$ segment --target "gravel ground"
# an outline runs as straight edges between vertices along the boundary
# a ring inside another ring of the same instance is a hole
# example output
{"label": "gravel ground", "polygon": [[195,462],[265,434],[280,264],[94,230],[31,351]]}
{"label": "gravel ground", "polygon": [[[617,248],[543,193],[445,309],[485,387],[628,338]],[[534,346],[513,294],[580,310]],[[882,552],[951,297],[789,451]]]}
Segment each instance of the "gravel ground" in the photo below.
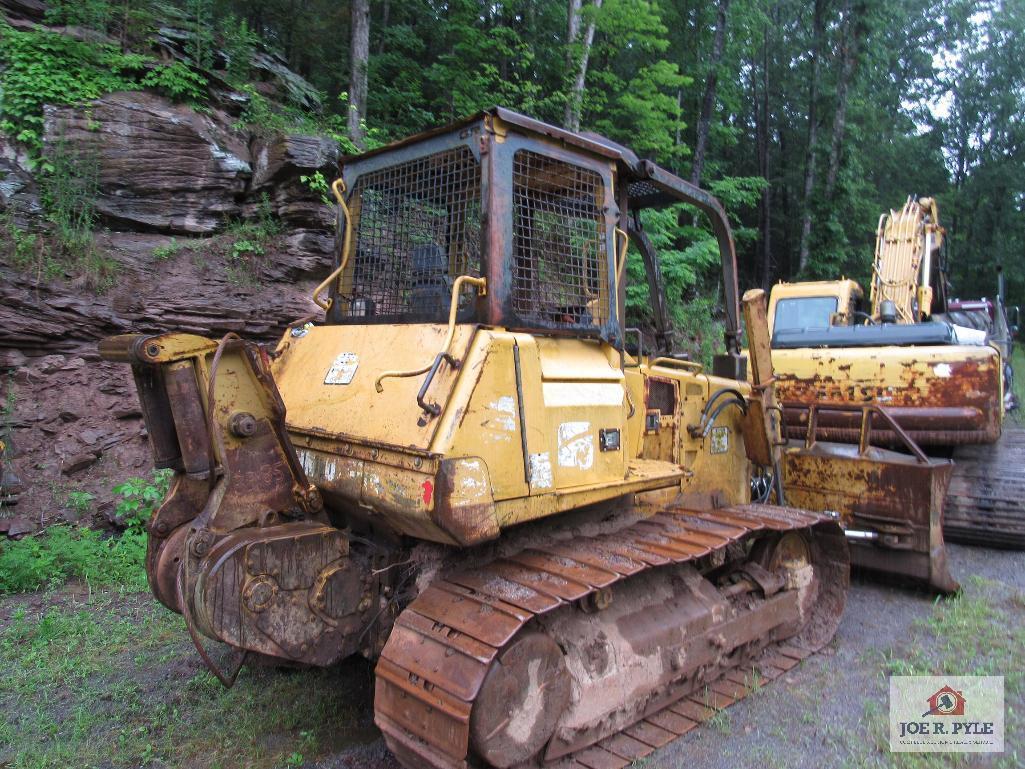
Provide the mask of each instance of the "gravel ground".
{"label": "gravel ground", "polygon": [[[701,767],[705,769],[757,769],[784,767],[791,769],[872,765],[870,747],[873,739],[866,727],[866,713],[878,712],[885,723],[888,706],[888,681],[881,671],[881,662],[910,641],[913,622],[931,615],[935,600],[932,596],[855,578],[849,593],[846,610],[834,642],[822,653],[811,657],[781,679],[729,709],[730,727],[727,731],[706,726],[669,745],[647,759],[647,767]],[[973,575],[1000,582],[1018,590],[1025,590],[1025,553],[948,545],[951,574],[964,584]]]}
{"label": "gravel ground", "polygon": [[[797,769],[827,767],[887,767],[897,763],[879,745],[881,727],[887,723],[888,691],[885,663],[915,652],[910,646],[925,633],[922,622],[935,612],[936,600],[928,594],[892,587],[856,577],[852,584],[844,617],[833,643],[777,681],[725,711],[728,717],[705,725],[634,765],[651,769],[698,767],[705,769]],[[988,584],[971,580],[972,575],[1003,584],[1000,591],[1015,595],[1016,607],[1021,610],[1021,591],[1025,591],[1025,553],[997,551],[948,544],[951,573],[967,587],[966,600],[975,600],[974,593],[986,594]],[[379,741],[359,746],[316,764],[320,768],[396,769],[396,764]],[[904,756],[902,766],[994,766],[988,758],[939,754],[929,758]],[[1008,733],[1008,743],[1022,752],[1021,737]],[[1004,754],[1003,766],[1021,766],[1016,757]],[[1015,614],[1024,623],[1025,610]]]}

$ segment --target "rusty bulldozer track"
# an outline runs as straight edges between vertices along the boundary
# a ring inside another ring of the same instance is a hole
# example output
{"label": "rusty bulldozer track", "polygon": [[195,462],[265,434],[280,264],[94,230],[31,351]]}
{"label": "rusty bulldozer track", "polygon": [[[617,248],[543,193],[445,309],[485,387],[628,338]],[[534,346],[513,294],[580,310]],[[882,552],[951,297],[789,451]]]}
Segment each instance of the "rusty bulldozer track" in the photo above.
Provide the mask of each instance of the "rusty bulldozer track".
{"label": "rusty bulldozer track", "polygon": [[[456,769],[469,766],[525,767],[538,765],[589,768],[621,767],[678,737],[746,694],[762,680],[772,680],[832,638],[845,601],[849,555],[843,535],[837,524],[825,516],[776,506],[753,504],[701,513],[672,507],[618,532],[531,550],[435,581],[399,616],[376,669],[375,717],[389,747],[405,766]],[[644,622],[642,605],[630,614],[615,613],[621,593],[648,576],[666,575],[676,587],[675,601],[698,600],[682,612],[692,621],[670,631],[679,635],[676,648],[658,650],[676,661],[646,681],[633,675],[630,686],[650,686],[640,697],[634,689],[617,702],[616,679],[598,670],[591,640],[575,648],[571,626],[591,616],[624,646],[611,655],[619,664],[641,645],[624,623]],[[806,538],[812,575],[799,588],[780,576],[780,558],[735,561],[737,551],[757,552],[761,546],[795,534]],[[693,586],[711,571],[734,579],[727,587]],[[521,697],[523,676],[536,677],[537,695]],[[724,601],[714,619],[701,611],[717,599]],[[604,680],[593,688],[580,678],[582,670]]]}
{"label": "rusty bulldozer track", "polygon": [[1005,428],[997,444],[961,446],[954,450],[954,469],[944,512],[944,533],[948,540],[977,545],[1021,549],[1025,547],[1025,428]]}

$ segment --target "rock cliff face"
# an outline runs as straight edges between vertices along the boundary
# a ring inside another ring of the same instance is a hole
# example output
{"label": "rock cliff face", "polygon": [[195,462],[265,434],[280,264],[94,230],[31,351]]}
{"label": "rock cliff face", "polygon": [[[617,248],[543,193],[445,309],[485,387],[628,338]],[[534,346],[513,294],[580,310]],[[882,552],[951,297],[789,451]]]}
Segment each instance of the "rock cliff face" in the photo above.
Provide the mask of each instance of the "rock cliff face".
{"label": "rock cliff face", "polygon": [[[66,492],[77,489],[94,494],[101,515],[112,512],[111,486],[129,476],[147,476],[151,467],[150,453],[128,368],[99,362],[95,342],[109,334],[179,330],[216,337],[230,331],[261,341],[275,340],[287,323],[318,310],[308,296],[331,268],[334,246],[334,212],[299,179],[319,171],[329,180],[337,175],[338,143],[323,136],[271,134],[238,126],[239,94],[212,93],[210,105],[202,112],[147,91],[111,93],[84,107],[47,107],[43,152],[67,151],[86,158],[99,169],[95,204],[102,230],[95,234],[95,246],[115,267],[114,286],[97,294],[69,271],[62,279],[44,281],[36,270],[15,269],[11,254],[0,252],[0,405],[11,403],[0,417],[0,438],[13,447],[2,461],[15,468],[25,487],[16,506],[0,508],[0,532],[19,531],[73,516]],[[0,216],[24,232],[44,232],[47,227],[37,178],[23,148],[0,133]],[[260,53],[254,66],[268,71],[262,91],[273,98],[275,88],[295,100],[315,101],[317,92],[270,53]],[[259,253],[245,253],[244,263],[232,258],[231,228],[272,215],[281,232],[260,242]],[[11,22],[24,26],[42,20],[45,6],[35,0],[0,0],[0,8]],[[160,30],[169,56],[176,57],[174,30]],[[213,74],[210,87],[228,87]],[[4,526],[16,512],[19,526]]]}
{"label": "rock cliff face", "polygon": [[43,152],[62,144],[79,157],[95,158],[99,168],[99,188],[95,206],[104,222],[112,227],[179,234],[208,234],[217,230],[228,219],[239,216],[251,173],[248,147],[243,138],[224,129],[227,116],[199,113],[185,105],[174,105],[161,97],[144,92],[112,93],[94,102],[88,109],[69,107],[47,110]]}

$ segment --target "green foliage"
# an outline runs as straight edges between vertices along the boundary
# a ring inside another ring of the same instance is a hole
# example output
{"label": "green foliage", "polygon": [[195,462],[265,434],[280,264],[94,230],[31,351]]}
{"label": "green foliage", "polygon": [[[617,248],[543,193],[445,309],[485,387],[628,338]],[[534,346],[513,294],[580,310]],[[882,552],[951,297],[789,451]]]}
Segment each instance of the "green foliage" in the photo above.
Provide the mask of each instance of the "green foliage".
{"label": "green foliage", "polygon": [[[372,5],[366,124],[370,149],[498,102],[559,124],[581,63],[587,63],[580,122],[685,176],[708,89],[711,107],[702,180],[721,197],[735,224],[741,287],[791,277],[868,277],[875,219],[913,193],[939,197],[958,294],[992,294],[995,268],[1003,264],[1013,304],[1025,303],[1024,166],[1021,162],[1025,103],[1025,17],[1022,4],[985,0],[972,6],[963,0],[825,3],[823,25],[813,25],[809,4],[733,0],[729,3],[721,59],[711,56],[721,3],[656,0],[583,0],[580,33],[567,43],[567,0],[413,1]],[[0,128],[39,156],[44,104],[83,104],[112,90],[147,87],[202,108],[207,99],[205,70],[216,65],[247,100],[236,127],[257,133],[317,133],[334,138],[345,155],[357,152],[347,132],[350,7],[325,0],[308,0],[299,14],[291,0],[190,0],[168,5],[139,0],[50,2],[48,20],[118,35],[121,47],[0,24]],[[663,242],[676,322],[701,298],[719,293],[707,234],[677,226]],[[253,53],[281,52],[291,68],[310,80],[325,109],[311,112],[288,84],[280,102],[249,80]],[[5,224],[0,229],[5,261],[46,276],[68,272],[67,257],[47,247],[46,236],[23,233]],[[160,63],[129,50],[152,51],[145,34],[161,24],[183,31],[187,62]],[[253,274],[263,245],[260,239],[237,233],[223,255],[239,281]],[[643,318],[646,287],[634,280],[628,295],[632,311]],[[814,112],[818,138],[809,146],[809,115]],[[311,174],[303,182],[323,196],[323,185]],[[805,193],[805,171],[817,167],[809,195]],[[798,265],[801,241],[809,243],[809,257]],[[722,313],[719,300],[711,299],[709,319]],[[810,236],[803,236],[804,211],[811,212]],[[595,34],[587,51],[584,30],[592,24]]]}
{"label": "green foliage", "polygon": [[95,158],[87,153],[72,153],[64,142],[57,141],[43,159],[37,177],[48,226],[44,232],[30,233],[22,229],[10,210],[0,215],[0,242],[2,261],[18,271],[31,275],[39,282],[56,280],[64,277],[81,278],[87,286],[98,292],[108,289],[114,282],[117,262],[99,250],[94,244],[92,231],[96,221],[96,197],[98,186],[98,168]]}
{"label": "green foliage", "polygon": [[41,238],[36,234],[25,231],[17,222],[13,213],[9,210],[0,213],[0,260],[20,272],[37,275],[37,279],[53,279],[59,275],[59,265],[51,261]]}
{"label": "green foliage", "polygon": [[[320,115],[290,105],[273,102],[260,93],[251,85],[245,85],[239,89],[246,99],[246,105],[235,125],[236,130],[247,129],[261,136],[271,136],[277,134],[324,134],[336,141],[342,154],[358,154],[361,150],[349,139],[344,118],[338,114]],[[379,129],[367,126],[365,141],[368,149],[373,149],[386,143],[388,137]],[[343,104],[347,102],[347,93],[339,94],[339,101]]]}
{"label": "green foliage", "polygon": [[173,473],[168,470],[156,470],[150,480],[133,477],[114,487],[112,491],[120,497],[115,504],[115,518],[130,531],[143,532],[153,513],[167,494]]}
{"label": "green foliage", "polygon": [[222,41],[223,50],[227,58],[227,78],[232,84],[243,85],[248,78],[250,70],[250,61],[260,41],[260,36],[251,30],[247,20],[230,13],[218,22],[218,27]]}
{"label": "green foliage", "polygon": [[68,36],[44,30],[17,30],[0,20],[0,59],[4,67],[0,71],[0,130],[26,145],[35,156],[40,153],[44,105],[81,105],[110,92],[137,88],[136,76],[148,59],[137,54],[123,53],[117,46],[79,41]]}
{"label": "green foliage", "polygon": [[112,17],[111,1],[105,0],[49,0],[44,17],[45,22],[50,25],[68,25],[84,27],[99,31],[105,31]]}
{"label": "green foliage", "polygon": [[189,37],[186,43],[186,52],[194,66],[201,68],[208,69],[212,66],[213,58],[214,35],[212,20],[212,0],[185,0],[185,9],[187,13]]}
{"label": "green foliage", "polygon": [[91,509],[92,504],[94,500],[94,495],[88,492],[80,490],[72,490],[67,493],[66,498],[69,507],[80,516],[87,514]]}
{"label": "green foliage", "polygon": [[174,237],[167,243],[153,247],[152,256],[156,259],[161,261],[169,259],[184,250],[195,250],[196,245],[185,241],[179,241]]}
{"label": "green foliage", "polygon": [[[51,588],[71,579],[83,580],[94,586],[105,585],[124,585],[134,589],[145,589],[143,563],[146,547],[145,525],[167,492],[171,475],[169,471],[157,471],[149,481],[133,477],[113,489],[120,496],[115,511],[127,529],[119,536],[109,536],[92,529],[64,525],[52,526],[38,535],[0,544],[0,594]],[[81,491],[71,491],[66,496],[67,503],[79,513],[89,512],[93,499],[92,495]]]}
{"label": "green foliage", "polygon": [[99,168],[97,158],[87,151],[73,151],[62,139],[55,142],[44,156],[39,179],[41,198],[49,222],[52,226],[46,247],[46,267],[49,280],[61,274],[69,274],[73,277],[83,277],[88,285],[99,293],[111,287],[115,279],[117,262],[97,249],[93,241],[93,231],[97,218],[96,201],[99,185]]}
{"label": "green foliage", "polygon": [[592,57],[595,61],[588,71],[588,88],[584,101],[584,123],[609,136],[623,142],[642,155],[670,164],[687,154],[687,147],[675,140],[684,125],[678,95],[680,90],[691,83],[691,79],[681,74],[677,64],[662,56],[668,49],[667,28],[663,22],[658,5],[647,0],[606,0],[599,12],[587,6],[595,20],[597,32]]}
{"label": "green foliage", "polygon": [[330,187],[322,172],[318,170],[313,175],[300,175],[300,182],[314,193],[318,194],[321,200],[324,204],[329,206],[333,205]]}
{"label": "green foliage", "polygon": [[451,6],[440,31],[450,42],[450,48],[436,58],[425,73],[426,80],[438,94],[447,94],[446,102],[436,104],[436,112],[451,119],[477,111],[493,104],[515,104],[531,112],[541,89],[532,77],[534,56],[530,46],[511,27],[499,26],[485,28],[473,23],[480,13],[478,3],[465,0],[456,0]]}
{"label": "green foliage", "polygon": [[282,225],[274,215],[269,198],[265,193],[262,197],[255,217],[249,220],[233,222],[229,225],[215,250],[219,251],[225,258],[225,272],[230,283],[242,287],[253,287],[259,284],[262,267],[262,258],[270,244],[282,231]]}
{"label": "green foliage", "polygon": [[155,66],[144,75],[139,84],[143,87],[154,89],[174,100],[199,104],[204,96],[208,80],[202,75],[183,62],[176,61],[169,64],[160,64]]}
{"label": "green foliage", "polygon": [[49,527],[43,534],[0,544],[0,594],[28,591],[54,587],[70,579],[81,579],[93,585],[112,584],[124,584],[140,589],[145,588],[145,577],[142,565],[145,554],[145,535],[137,532],[127,532],[119,537],[106,537],[95,530],[62,525]]}
{"label": "green foliage", "polygon": [[[723,326],[718,313],[721,273],[718,243],[707,228],[693,224],[697,213],[693,208],[680,204],[663,209],[643,211],[641,218],[643,226],[658,255],[671,322],[676,333],[674,341],[680,350],[691,353],[695,360],[709,364],[713,355],[722,348]],[[651,302],[642,257],[632,250],[627,259],[626,311],[628,325],[650,327],[652,323]],[[735,212],[755,203],[765,183],[763,179],[755,178],[729,178],[713,183],[712,189],[728,211]],[[737,226],[735,236],[740,243],[755,236],[753,230]]]}

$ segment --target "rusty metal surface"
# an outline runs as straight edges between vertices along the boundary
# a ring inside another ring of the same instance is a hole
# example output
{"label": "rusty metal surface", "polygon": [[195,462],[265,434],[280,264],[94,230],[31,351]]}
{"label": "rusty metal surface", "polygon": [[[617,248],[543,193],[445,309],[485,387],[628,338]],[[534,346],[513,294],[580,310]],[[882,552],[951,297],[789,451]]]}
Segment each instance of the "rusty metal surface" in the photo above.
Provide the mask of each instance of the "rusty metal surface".
{"label": "rusty metal surface", "polygon": [[[935,366],[919,367],[914,348],[899,348],[907,360],[899,360],[894,371],[888,373],[881,362],[878,374],[868,378],[851,377],[852,363],[845,357],[847,351],[821,350],[822,360],[816,374],[799,376],[789,371],[778,350],[775,354],[777,394],[783,405],[788,438],[803,437],[807,422],[807,407],[812,404],[857,404],[872,402],[885,406],[918,444],[924,446],[947,446],[996,441],[1000,433],[1001,415],[1000,391],[1000,367],[989,361],[973,360],[937,360]],[[821,420],[818,429],[818,439],[848,441],[851,435],[851,418],[837,413]],[[880,432],[879,441],[894,441],[893,436]],[[945,375],[934,374],[938,367]]]}
{"label": "rusty metal surface", "polygon": [[949,540],[992,547],[1025,548],[1025,429],[1007,426],[997,444],[960,447],[954,453],[955,466],[944,513],[944,532]]}
{"label": "rusty metal surface", "polygon": [[210,469],[210,447],[203,403],[200,393],[195,366],[191,359],[160,366],[169,403],[182,464],[186,474],[205,477]]}
{"label": "rusty metal surface", "polygon": [[819,442],[810,448],[794,447],[784,453],[784,480],[790,502],[810,509],[831,510],[840,514],[846,529],[870,533],[875,539],[854,539],[850,542],[852,565],[895,578],[923,584],[941,593],[953,593],[959,586],[949,573],[941,524],[944,501],[953,466],[948,460],[919,461],[904,454],[874,448],[861,455],[854,446]]}
{"label": "rusty metal surface", "polygon": [[[748,692],[742,673],[723,660],[719,644],[744,646],[748,653],[731,656],[732,663],[765,664],[765,679],[777,676],[828,640],[840,619],[847,582],[847,547],[837,526],[818,514],[766,505],[747,505],[703,512],[672,507],[617,533],[582,538],[551,548],[530,551],[465,572],[453,574],[435,583],[402,613],[378,663],[374,717],[392,751],[406,767],[464,768],[472,745],[487,753],[502,743],[503,726],[496,726],[494,745],[485,738],[473,711],[479,691],[494,700],[493,685],[484,683],[508,644],[526,627],[544,627],[574,614],[557,611],[587,596],[607,590],[638,589],[646,575],[669,574],[652,564],[670,564],[697,574],[692,565],[722,563],[732,542],[799,531],[812,537],[819,603],[802,609],[818,617],[785,646],[775,646],[757,656],[781,632],[791,635],[800,630],[794,590],[766,598],[760,611],[694,630],[686,651],[696,670],[675,671],[658,691],[628,707],[637,709],[620,725],[581,724],[549,743],[546,758],[581,766],[625,765],[631,755],[641,756],[690,729],[712,713],[696,692],[721,678],[711,696],[721,707]],[[540,718],[551,731],[557,720],[545,703]],[[710,605],[710,595],[686,606]],[[561,680],[556,667],[548,666],[554,680]]]}
{"label": "rusty metal surface", "polygon": [[310,522],[296,522],[277,526],[242,529],[216,542],[196,567],[195,589],[185,599],[193,602],[196,624],[205,635],[238,648],[310,664],[330,665],[357,650],[358,631],[367,623],[366,616],[372,605],[362,600],[368,568],[364,562],[350,560],[346,533],[329,526]]}
{"label": "rusty metal surface", "polygon": [[167,392],[162,367],[143,364],[133,364],[131,368],[142,412],[145,420],[154,457],[154,467],[159,469],[180,468],[181,462],[181,449],[179,445]]}

